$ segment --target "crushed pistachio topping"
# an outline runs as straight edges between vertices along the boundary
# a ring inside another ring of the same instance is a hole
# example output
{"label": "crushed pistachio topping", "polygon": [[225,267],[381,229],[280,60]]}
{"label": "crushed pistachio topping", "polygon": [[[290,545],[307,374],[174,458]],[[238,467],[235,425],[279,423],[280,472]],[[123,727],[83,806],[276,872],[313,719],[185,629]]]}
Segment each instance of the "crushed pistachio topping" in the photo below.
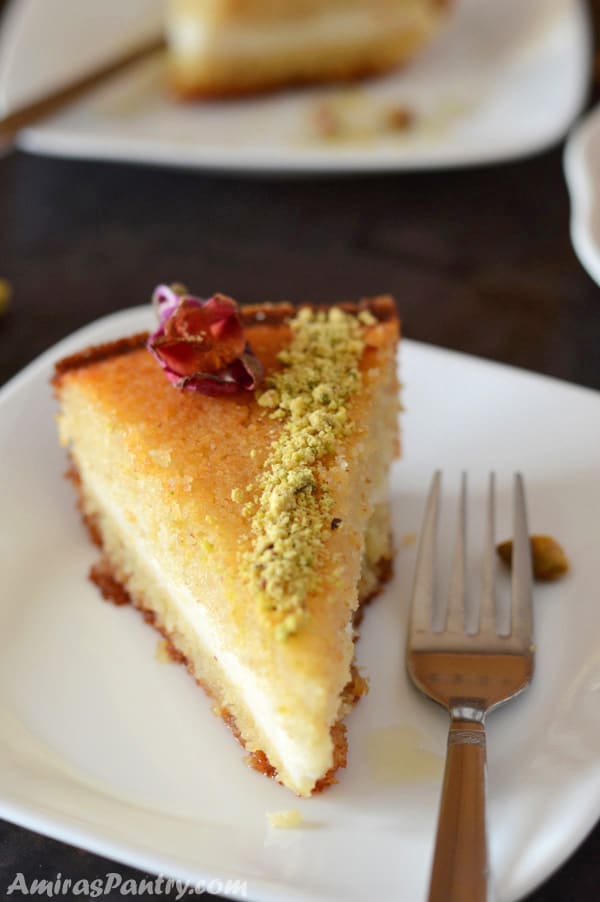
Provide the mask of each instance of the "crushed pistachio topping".
{"label": "crushed pistachio topping", "polygon": [[346,405],[361,383],[359,365],[364,345],[359,318],[332,307],[328,312],[302,309],[291,322],[292,338],[290,345],[277,356],[283,368],[267,380],[268,388],[257,397],[258,404],[265,409],[264,415],[283,421],[283,428],[268,457],[261,477],[257,480],[255,502],[250,521],[253,539],[251,549],[243,554],[243,566],[259,596],[262,610],[274,626],[276,638],[283,640],[296,633],[305,622],[307,597],[315,585],[315,564],[332,524],[332,501],[327,487],[319,483],[316,473],[316,463],[334,451],[337,440],[353,429]]}
{"label": "crushed pistachio topping", "polygon": [[367,310],[363,310],[358,314],[358,318],[361,323],[368,326],[372,326],[377,324],[377,320],[375,316],[371,312]]}

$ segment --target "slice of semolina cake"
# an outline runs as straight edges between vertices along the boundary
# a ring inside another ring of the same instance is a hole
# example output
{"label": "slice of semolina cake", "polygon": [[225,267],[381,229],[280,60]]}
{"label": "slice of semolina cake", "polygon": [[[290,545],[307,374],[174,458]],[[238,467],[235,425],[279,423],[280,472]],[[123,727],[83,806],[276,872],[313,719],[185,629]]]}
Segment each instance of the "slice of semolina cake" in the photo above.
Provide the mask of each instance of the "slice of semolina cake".
{"label": "slice of semolina cake", "polygon": [[450,0],[243,0],[166,0],[166,27],[170,76],[174,88],[180,95],[201,97],[241,95],[297,83],[346,80],[387,70],[411,58],[436,31],[446,15]]}
{"label": "slice of semolina cake", "polygon": [[335,781],[334,773],[346,762],[345,714],[367,687],[354,668],[354,623],[359,605],[374,594],[390,572],[392,555],[388,498],[388,469],[398,449],[396,350],[399,326],[392,300],[386,297],[325,308],[262,304],[241,309],[220,294],[206,302],[163,286],[156,293],[161,326],[152,336],[140,335],[86,350],[57,364],[53,383],[60,405],[60,439],[68,448],[82,513],[103,555],[92,575],[106,596],[118,601],[130,600],[166,636],[172,650],[215,701],[215,708],[249,752],[251,764],[304,797]]}

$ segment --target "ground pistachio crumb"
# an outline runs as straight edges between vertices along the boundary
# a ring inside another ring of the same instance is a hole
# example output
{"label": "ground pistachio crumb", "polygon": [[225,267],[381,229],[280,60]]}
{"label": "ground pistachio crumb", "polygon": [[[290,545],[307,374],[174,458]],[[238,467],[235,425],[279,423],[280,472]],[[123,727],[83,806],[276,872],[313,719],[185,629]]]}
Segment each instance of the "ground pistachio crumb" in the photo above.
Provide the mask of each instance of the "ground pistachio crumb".
{"label": "ground pistachio crumb", "polygon": [[335,307],[327,311],[300,310],[290,323],[292,338],[289,346],[277,356],[283,368],[267,380],[268,388],[256,398],[269,417],[282,420],[283,428],[268,457],[261,477],[257,482],[256,508],[251,518],[252,541],[250,549],[242,554],[242,566],[258,594],[261,611],[272,622],[277,640],[284,640],[299,631],[306,619],[306,600],[315,583],[315,563],[331,526],[332,500],[326,487],[319,483],[316,476],[316,462],[334,451],[337,441],[353,429],[346,405],[361,383],[359,364],[364,346],[362,325],[358,318]]}
{"label": "ground pistachio crumb", "polygon": [[374,325],[378,322],[375,317],[371,312],[367,310],[363,310],[358,314],[358,318],[360,322],[364,325],[370,326]]}
{"label": "ground pistachio crumb", "polygon": [[273,389],[269,389],[261,394],[257,397],[257,401],[260,406],[268,408],[277,408],[279,400],[277,392]]}

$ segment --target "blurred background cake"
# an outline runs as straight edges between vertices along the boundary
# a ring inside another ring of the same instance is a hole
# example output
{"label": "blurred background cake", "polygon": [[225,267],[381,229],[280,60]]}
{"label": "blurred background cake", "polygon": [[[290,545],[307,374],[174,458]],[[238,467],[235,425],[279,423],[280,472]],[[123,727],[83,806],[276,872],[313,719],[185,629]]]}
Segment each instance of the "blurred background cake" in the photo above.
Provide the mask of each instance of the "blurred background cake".
{"label": "blurred background cake", "polygon": [[167,35],[169,47],[171,80],[177,92],[184,96],[234,96],[295,84],[351,79],[387,70],[407,60],[427,41],[443,17],[449,0],[167,0]]}

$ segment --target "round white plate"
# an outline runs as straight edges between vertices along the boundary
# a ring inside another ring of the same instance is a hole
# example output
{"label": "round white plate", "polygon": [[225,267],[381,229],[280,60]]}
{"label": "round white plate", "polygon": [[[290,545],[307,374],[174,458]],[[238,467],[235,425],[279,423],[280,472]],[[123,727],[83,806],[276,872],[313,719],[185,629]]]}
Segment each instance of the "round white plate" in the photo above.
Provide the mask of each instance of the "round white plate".
{"label": "round white plate", "polygon": [[[580,0],[463,0],[454,0],[447,25],[416,61],[399,71],[356,87],[320,88],[292,91],[237,102],[179,103],[167,91],[163,59],[153,59],[118,76],[57,115],[24,131],[18,140],[23,149],[46,154],[226,170],[267,172],[372,172],[460,166],[498,162],[536,152],[560,140],[582,107],[589,79],[591,39],[585,4]],[[382,131],[373,124],[399,105],[414,113],[414,126],[402,132]],[[342,117],[342,133],[331,139],[318,133],[325,105],[325,118]],[[36,60],[46,53],[45,35],[37,31],[39,48],[31,47],[26,57],[29,69],[35,70]],[[80,43],[95,42],[95,32],[89,29],[81,34]]]}
{"label": "round white plate", "polygon": [[[510,477],[517,468],[525,473],[532,531],[551,533],[564,543],[573,568],[563,582],[536,588],[537,668],[531,688],[489,717],[489,812],[492,860],[499,902],[517,899],[559,867],[600,815],[600,607],[598,603],[598,512],[600,508],[600,395],[592,391],[408,341],[402,342],[401,365],[406,411],[402,419],[404,458],[393,469],[392,492],[397,553],[395,578],[366,614],[357,659],[370,680],[371,692],[349,716],[349,765],[337,787],[304,801],[244,766],[242,751],[183,668],[156,660],[156,635],[134,610],[105,604],[85,576],[95,555],[75,511],[71,487],[64,481],[65,457],[57,442],[49,380],[53,361],[80,348],[147,328],[152,320],[148,308],[138,308],[113,315],[84,328],[38,359],[0,392],[0,445],[3,528],[0,534],[0,816],[115,859],[193,882],[214,878],[213,888],[255,900],[327,900],[415,902],[423,897],[428,877],[447,728],[446,714],[409,685],[404,666],[405,623],[416,548],[407,538],[419,529],[426,490],[435,467],[446,471],[442,547],[450,547],[448,530],[462,468],[471,474],[471,553],[476,561],[488,469],[495,468],[499,482],[499,536],[510,534]],[[298,807],[305,822],[301,830],[270,829],[265,812]],[[394,765],[379,761],[386,743]]]}

